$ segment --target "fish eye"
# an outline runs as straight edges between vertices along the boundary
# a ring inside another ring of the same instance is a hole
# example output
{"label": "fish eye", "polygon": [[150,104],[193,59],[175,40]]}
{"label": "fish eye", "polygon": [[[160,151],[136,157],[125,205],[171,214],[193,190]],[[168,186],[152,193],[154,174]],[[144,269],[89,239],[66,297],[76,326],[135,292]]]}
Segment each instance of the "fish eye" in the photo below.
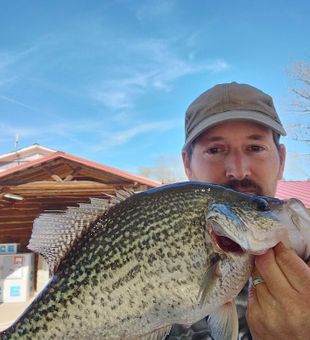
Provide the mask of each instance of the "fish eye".
{"label": "fish eye", "polygon": [[269,204],[267,200],[263,198],[254,198],[253,201],[252,201],[255,208],[260,211],[266,211],[270,210]]}

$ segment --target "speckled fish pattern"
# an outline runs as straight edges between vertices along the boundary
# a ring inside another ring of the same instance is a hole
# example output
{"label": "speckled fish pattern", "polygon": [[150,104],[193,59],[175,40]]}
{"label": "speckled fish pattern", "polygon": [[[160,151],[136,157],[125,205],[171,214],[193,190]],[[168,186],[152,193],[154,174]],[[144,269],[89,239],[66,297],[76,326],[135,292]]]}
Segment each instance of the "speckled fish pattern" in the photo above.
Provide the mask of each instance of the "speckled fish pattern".
{"label": "speckled fish pattern", "polygon": [[[190,325],[205,317],[209,312],[237,295],[249,277],[252,266],[252,258],[247,254],[219,254],[210,237],[206,217],[210,204],[217,202],[233,205],[250,215],[253,211],[253,204],[248,196],[219,186],[188,182],[184,184],[167,186],[136,194],[113,206],[92,222],[88,230],[73,245],[47,286],[24,313],[20,319],[1,335],[2,339],[133,339],[170,326],[176,323]],[[206,271],[216,263],[220,261],[221,271],[228,273],[214,281],[202,304],[199,295]],[[255,219],[265,217],[255,210]]]}

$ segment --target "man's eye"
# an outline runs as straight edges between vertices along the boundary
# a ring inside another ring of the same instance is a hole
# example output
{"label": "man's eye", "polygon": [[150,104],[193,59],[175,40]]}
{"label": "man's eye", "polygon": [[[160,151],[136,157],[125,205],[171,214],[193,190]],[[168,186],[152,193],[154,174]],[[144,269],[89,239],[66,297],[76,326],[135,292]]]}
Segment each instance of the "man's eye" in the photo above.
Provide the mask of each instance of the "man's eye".
{"label": "man's eye", "polygon": [[212,148],[208,148],[207,151],[208,154],[216,154],[220,152],[221,152],[221,148],[217,147],[210,147]]}
{"label": "man's eye", "polygon": [[250,151],[259,152],[259,151],[263,151],[265,149],[261,146],[257,145],[250,145],[249,148]]}

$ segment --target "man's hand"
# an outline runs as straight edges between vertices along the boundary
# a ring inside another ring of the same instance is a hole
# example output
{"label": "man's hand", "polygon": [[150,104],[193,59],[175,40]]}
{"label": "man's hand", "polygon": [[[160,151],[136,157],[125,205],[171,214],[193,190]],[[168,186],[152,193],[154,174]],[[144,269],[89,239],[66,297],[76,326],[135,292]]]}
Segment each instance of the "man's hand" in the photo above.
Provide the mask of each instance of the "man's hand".
{"label": "man's hand", "polygon": [[286,339],[293,340],[306,340],[310,339],[310,270],[309,266],[297,256],[294,250],[288,249],[281,242],[273,249],[269,250],[266,254],[256,257],[255,263],[255,267],[252,277],[261,276],[265,282],[249,288],[249,297],[247,315],[248,324],[252,335],[255,340]]}

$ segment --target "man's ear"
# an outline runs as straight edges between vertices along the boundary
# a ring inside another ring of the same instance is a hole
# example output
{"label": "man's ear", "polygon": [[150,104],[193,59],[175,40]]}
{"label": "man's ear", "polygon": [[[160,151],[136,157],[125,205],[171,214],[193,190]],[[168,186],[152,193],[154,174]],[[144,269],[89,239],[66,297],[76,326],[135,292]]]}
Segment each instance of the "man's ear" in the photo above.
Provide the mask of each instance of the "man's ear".
{"label": "man's ear", "polygon": [[283,178],[284,166],[285,166],[286,154],[286,148],[284,144],[280,144],[279,155],[280,153],[280,167],[278,177],[279,180]]}
{"label": "man's ear", "polygon": [[192,173],[190,164],[190,160],[189,159],[186,151],[184,151],[186,150],[182,151],[182,156],[184,168],[186,174],[189,180],[192,176]]}

